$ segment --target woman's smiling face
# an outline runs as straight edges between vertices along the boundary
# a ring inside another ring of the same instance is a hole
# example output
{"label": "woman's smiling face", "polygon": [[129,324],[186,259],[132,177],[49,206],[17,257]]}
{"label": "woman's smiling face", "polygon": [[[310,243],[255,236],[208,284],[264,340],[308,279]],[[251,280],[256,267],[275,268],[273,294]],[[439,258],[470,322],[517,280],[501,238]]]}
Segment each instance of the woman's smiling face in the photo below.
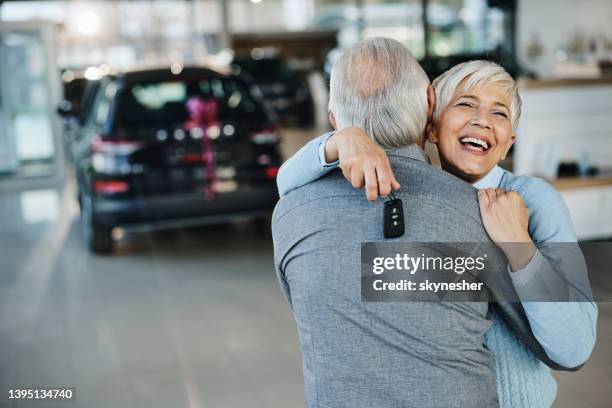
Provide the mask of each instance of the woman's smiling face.
{"label": "woman's smiling face", "polygon": [[448,106],[441,112],[437,125],[431,126],[428,132],[428,139],[437,146],[442,166],[445,170],[466,181],[472,183],[478,181],[503,159],[514,142],[515,138],[510,112],[511,98],[505,87],[498,83],[490,83],[481,86],[465,89],[460,85],[455,92]]}

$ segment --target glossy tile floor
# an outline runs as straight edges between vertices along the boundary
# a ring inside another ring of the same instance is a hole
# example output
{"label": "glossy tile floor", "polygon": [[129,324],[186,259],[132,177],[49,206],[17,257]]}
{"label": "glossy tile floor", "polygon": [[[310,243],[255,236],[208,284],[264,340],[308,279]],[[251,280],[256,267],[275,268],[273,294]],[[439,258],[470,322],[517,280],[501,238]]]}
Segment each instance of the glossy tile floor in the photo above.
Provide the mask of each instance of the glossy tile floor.
{"label": "glossy tile floor", "polygon": [[[301,365],[297,334],[292,316],[277,286],[273,268],[271,238],[248,223],[210,228],[127,235],[120,243],[118,253],[110,257],[93,257],[81,245],[77,218],[78,212],[70,194],[51,190],[17,193],[2,193],[0,197],[0,252],[0,386],[53,386],[68,385],[76,388],[76,403],[0,403],[1,407],[187,407],[254,407],[287,408],[303,406]],[[599,337],[597,347],[587,366],[578,373],[559,375],[558,407],[612,407],[612,303],[600,304]]]}
{"label": "glossy tile floor", "polygon": [[[0,246],[2,254],[0,281],[0,384],[4,387],[11,385],[70,385],[76,387],[77,403],[64,406],[101,407],[298,407],[303,406],[301,367],[298,339],[292,315],[278,288],[274,272],[271,239],[249,224],[128,236],[120,244],[118,253],[111,257],[92,257],[82,246],[74,209],[65,211],[52,190],[37,195],[38,206],[28,209],[28,197],[18,194],[2,194]],[[48,404],[34,403],[14,406],[42,407]],[[63,404],[49,403],[54,408]]]}

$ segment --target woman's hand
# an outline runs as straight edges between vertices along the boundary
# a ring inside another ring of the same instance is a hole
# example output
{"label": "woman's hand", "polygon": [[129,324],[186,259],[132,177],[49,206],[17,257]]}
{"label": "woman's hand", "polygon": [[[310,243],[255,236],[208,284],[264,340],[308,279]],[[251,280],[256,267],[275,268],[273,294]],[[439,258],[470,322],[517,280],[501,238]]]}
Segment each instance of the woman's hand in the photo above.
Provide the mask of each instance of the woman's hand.
{"label": "woman's hand", "polygon": [[361,188],[365,186],[366,194],[368,201],[376,201],[379,196],[388,196],[392,190],[398,190],[400,186],[395,177],[390,165],[389,160],[384,150],[373,142],[369,136],[362,130],[358,128],[346,128],[341,130],[328,139],[325,146],[325,156],[328,163],[339,159],[339,165],[345,178],[356,188]]}
{"label": "woman's hand", "polygon": [[502,249],[509,261],[512,270],[516,271],[525,267],[533,257],[535,253],[535,247],[528,232],[529,212],[520,195],[514,191],[505,191],[501,189],[483,189],[478,192],[480,211],[484,226],[491,239]]}

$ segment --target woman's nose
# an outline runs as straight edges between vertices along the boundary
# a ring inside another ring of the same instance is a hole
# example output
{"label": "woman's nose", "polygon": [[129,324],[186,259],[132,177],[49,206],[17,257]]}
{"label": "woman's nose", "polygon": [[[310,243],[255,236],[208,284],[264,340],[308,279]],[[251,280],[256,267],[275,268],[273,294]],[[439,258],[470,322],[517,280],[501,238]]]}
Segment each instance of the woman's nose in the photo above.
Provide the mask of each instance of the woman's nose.
{"label": "woman's nose", "polygon": [[478,109],[470,122],[470,124],[484,128],[489,129],[491,129],[491,125],[488,119],[487,114],[480,109]]}

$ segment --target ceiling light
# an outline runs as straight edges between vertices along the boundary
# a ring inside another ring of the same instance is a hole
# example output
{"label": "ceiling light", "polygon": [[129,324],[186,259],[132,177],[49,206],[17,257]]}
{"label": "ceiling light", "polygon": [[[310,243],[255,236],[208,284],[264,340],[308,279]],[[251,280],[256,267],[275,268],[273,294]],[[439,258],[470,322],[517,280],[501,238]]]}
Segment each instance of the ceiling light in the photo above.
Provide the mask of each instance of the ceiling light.
{"label": "ceiling light", "polygon": [[184,68],[182,64],[178,62],[175,62],[171,64],[170,69],[173,74],[176,75],[180,74],[183,70],[183,68]]}
{"label": "ceiling light", "polygon": [[98,16],[92,12],[86,12],[76,18],[78,22],[77,27],[79,31],[83,34],[90,35],[95,33],[98,31],[100,23]]}
{"label": "ceiling light", "polygon": [[98,80],[102,77],[101,76],[99,68],[94,66],[90,66],[85,70],[84,75],[86,79],[91,80]]}

